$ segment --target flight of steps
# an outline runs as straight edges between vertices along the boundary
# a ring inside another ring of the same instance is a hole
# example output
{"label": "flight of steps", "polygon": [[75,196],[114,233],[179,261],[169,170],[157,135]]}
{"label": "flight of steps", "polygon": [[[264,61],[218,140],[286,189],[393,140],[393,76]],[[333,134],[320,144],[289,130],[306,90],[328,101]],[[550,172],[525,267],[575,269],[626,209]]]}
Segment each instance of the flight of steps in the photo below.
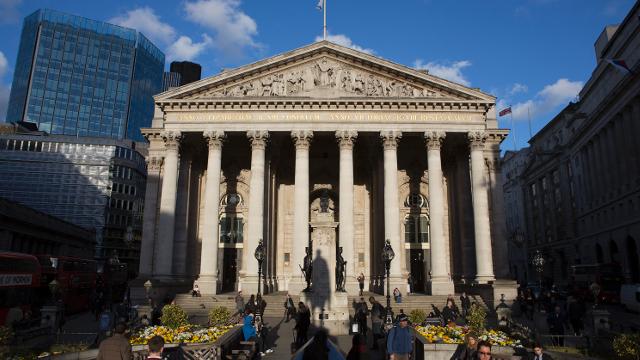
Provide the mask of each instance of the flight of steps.
{"label": "flight of steps", "polygon": [[[208,312],[215,307],[223,306],[228,308],[231,312],[235,312],[235,293],[214,295],[199,297],[193,297],[189,294],[180,294],[176,295],[175,302],[180,306],[189,314],[193,321],[200,323],[206,323]],[[391,297],[391,306],[396,314],[402,308],[407,315],[414,309],[420,309],[428,313],[433,310],[431,304],[435,305],[440,310],[446,305],[447,295],[428,295],[416,294],[403,296],[401,304],[396,304]],[[281,292],[266,295],[262,298],[267,302],[267,306],[265,310],[264,317],[279,318],[284,316],[284,301],[286,293]],[[383,306],[386,306],[386,296],[372,293],[364,293],[365,301],[370,305],[368,300],[370,296],[374,296]],[[476,295],[469,295],[472,302],[475,301],[481,306],[488,309],[486,304],[480,296]],[[352,304],[354,300],[359,302],[360,296],[348,296],[349,304]],[[459,294],[455,294],[454,297],[459,308],[460,307]],[[299,296],[291,296],[296,306],[299,300]],[[350,314],[354,315],[354,309],[350,306]],[[245,303],[249,298],[245,297]]]}

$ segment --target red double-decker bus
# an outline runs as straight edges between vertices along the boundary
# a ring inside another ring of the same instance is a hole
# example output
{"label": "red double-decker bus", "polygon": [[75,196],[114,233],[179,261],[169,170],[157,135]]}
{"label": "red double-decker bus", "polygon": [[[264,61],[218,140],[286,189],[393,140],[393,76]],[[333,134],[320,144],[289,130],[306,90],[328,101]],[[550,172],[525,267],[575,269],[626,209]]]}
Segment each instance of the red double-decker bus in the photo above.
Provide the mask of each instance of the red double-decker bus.
{"label": "red double-decker bus", "polygon": [[0,252],[0,324],[4,324],[9,321],[22,319],[24,313],[39,308],[42,300],[38,294],[41,284],[41,275],[40,266],[36,257],[31,255],[11,252]]}
{"label": "red double-decker bus", "polygon": [[[38,255],[44,276],[49,282],[55,279],[59,286],[59,294],[60,298],[65,305],[65,310],[69,313],[75,313],[89,309],[91,297],[96,286],[97,266],[97,262],[93,260],[72,257],[60,256]],[[43,286],[48,286],[48,284],[43,284]]]}

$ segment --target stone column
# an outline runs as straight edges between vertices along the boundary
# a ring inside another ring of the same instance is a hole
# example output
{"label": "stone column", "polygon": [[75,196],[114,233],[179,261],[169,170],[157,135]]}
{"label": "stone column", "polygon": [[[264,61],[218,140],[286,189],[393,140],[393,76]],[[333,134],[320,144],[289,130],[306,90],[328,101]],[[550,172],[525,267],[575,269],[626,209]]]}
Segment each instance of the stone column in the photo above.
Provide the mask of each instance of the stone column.
{"label": "stone column", "polygon": [[165,279],[171,279],[173,275],[172,271],[173,257],[173,247],[175,224],[175,218],[179,154],[179,144],[182,136],[179,131],[168,131],[161,134],[165,144],[164,170],[163,174],[158,227],[158,234],[157,245],[155,249],[154,278]]}
{"label": "stone column", "polygon": [[[495,276],[499,279],[508,279],[510,274],[508,258],[509,258],[508,249],[506,223],[506,216],[504,206],[504,194],[499,150],[497,151],[492,151],[491,155],[487,158],[486,163],[489,173],[489,177],[491,184],[491,196],[492,210],[491,214],[493,225],[491,232],[493,239],[493,253],[497,261],[494,266]],[[499,148],[499,142],[495,145]]]}
{"label": "stone column", "polygon": [[221,161],[222,143],[225,136],[224,132],[220,131],[205,131],[203,134],[208,144],[208,158],[204,202],[204,210],[202,248],[201,254],[200,273],[198,279],[198,284],[202,294],[217,294],[217,286],[218,266],[219,218],[220,187],[221,173]]}
{"label": "stone column", "polygon": [[474,223],[476,258],[476,282],[481,283],[485,283],[495,280],[493,269],[492,248],[490,232],[490,217],[488,203],[488,189],[485,174],[486,171],[483,153],[487,136],[484,132],[468,132],[468,137],[470,144],[471,162],[472,184]]}
{"label": "stone column", "polygon": [[258,265],[257,261],[254,257],[254,252],[263,236],[264,232],[264,188],[265,166],[265,153],[266,143],[269,136],[268,131],[259,130],[261,131],[248,131],[247,136],[250,140],[252,149],[249,205],[248,228],[246,240],[243,245],[243,257],[241,279],[242,282],[241,287],[246,294],[256,293],[258,284]]}
{"label": "stone column", "polygon": [[355,244],[354,229],[354,199],[353,146],[354,142],[357,137],[357,131],[337,131],[336,136],[338,140],[340,149],[339,192],[339,243],[343,248],[343,256],[347,263],[346,264],[345,290],[349,293],[355,294],[358,290],[357,276],[355,273],[355,267],[356,257],[354,251]]}
{"label": "stone column", "polygon": [[[400,289],[406,289],[406,279],[403,278],[402,270],[404,266],[402,264],[402,254],[405,250],[403,245],[400,240],[398,180],[397,168],[397,150],[398,142],[402,135],[401,131],[382,131],[380,134],[383,143],[384,173],[384,227],[385,239],[388,239],[396,255],[394,260],[391,262],[390,273],[390,285],[391,289],[397,287]],[[376,250],[377,254],[381,252],[382,248]]]}
{"label": "stone column", "polygon": [[147,160],[147,180],[145,194],[145,204],[143,216],[143,226],[142,239],[140,251],[139,278],[147,278],[151,276],[153,272],[153,262],[156,234],[156,223],[158,196],[158,192],[160,172],[163,160],[160,156],[150,154]]}
{"label": "stone column", "polygon": [[431,291],[432,295],[446,295],[454,293],[453,283],[447,269],[450,261],[445,239],[444,234],[444,210],[443,177],[440,152],[442,142],[446,135],[443,131],[428,131],[424,133],[426,139],[428,163],[429,199],[430,221],[431,270]]}
{"label": "stone column", "polygon": [[309,130],[292,131],[291,136],[294,141],[296,150],[295,171],[294,208],[294,238],[292,243],[291,270],[292,268],[291,280],[289,284],[289,291],[296,294],[303,290],[306,286],[305,280],[300,270],[300,266],[304,266],[305,247],[309,246],[309,201],[310,197],[309,176],[309,155],[310,143],[313,137],[313,132]]}

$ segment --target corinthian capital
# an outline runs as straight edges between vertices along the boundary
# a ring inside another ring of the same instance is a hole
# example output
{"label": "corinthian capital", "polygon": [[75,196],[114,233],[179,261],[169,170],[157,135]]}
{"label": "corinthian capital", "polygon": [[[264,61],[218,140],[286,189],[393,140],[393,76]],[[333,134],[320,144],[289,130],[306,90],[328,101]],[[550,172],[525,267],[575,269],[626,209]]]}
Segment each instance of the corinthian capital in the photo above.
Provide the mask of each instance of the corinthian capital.
{"label": "corinthian capital", "polygon": [[160,134],[165,144],[166,149],[169,150],[176,150],[179,148],[180,142],[182,138],[182,133],[179,131],[164,131]]}
{"label": "corinthian capital", "polygon": [[247,132],[247,136],[250,140],[252,148],[259,149],[263,149],[266,147],[266,143],[269,137],[269,132],[265,130],[251,130]]}
{"label": "corinthian capital", "polygon": [[358,135],[358,132],[354,130],[338,130],[340,131],[336,131],[335,135],[338,141],[339,145],[341,149],[349,149],[347,150],[353,149],[354,142]]}
{"label": "corinthian capital", "polygon": [[296,149],[300,148],[304,149],[308,149],[310,147],[310,143],[313,137],[313,131],[309,130],[295,130],[291,132],[291,136],[294,141]]}
{"label": "corinthian capital", "polygon": [[396,149],[399,140],[402,136],[402,131],[388,130],[386,131],[382,131],[380,132],[380,136],[382,139],[384,149]]}
{"label": "corinthian capital", "polygon": [[485,143],[487,139],[487,135],[486,132],[482,131],[472,131],[467,134],[468,136],[469,144],[471,149],[473,150],[484,149]]}
{"label": "corinthian capital", "polygon": [[442,131],[426,131],[424,134],[426,141],[427,149],[430,150],[439,150],[441,147],[443,141],[446,136],[446,133]]}
{"label": "corinthian capital", "polygon": [[208,130],[203,132],[203,136],[206,140],[208,144],[209,149],[221,149],[223,140],[225,139],[226,135],[223,131]]}

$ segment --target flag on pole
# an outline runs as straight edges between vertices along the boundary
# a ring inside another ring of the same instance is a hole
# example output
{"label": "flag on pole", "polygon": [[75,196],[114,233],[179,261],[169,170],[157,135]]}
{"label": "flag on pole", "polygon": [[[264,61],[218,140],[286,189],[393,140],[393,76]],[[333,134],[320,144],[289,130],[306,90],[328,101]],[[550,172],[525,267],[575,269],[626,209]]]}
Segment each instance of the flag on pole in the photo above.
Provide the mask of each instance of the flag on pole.
{"label": "flag on pole", "polygon": [[322,10],[323,8],[323,6],[324,0],[318,0],[316,7],[318,10]]}
{"label": "flag on pole", "polygon": [[508,114],[511,114],[512,112],[511,106],[508,107],[500,111],[499,114],[500,117],[504,116]]}
{"label": "flag on pole", "polygon": [[633,71],[629,68],[624,60],[620,59],[607,59],[607,63],[608,62],[612,65],[618,69],[627,73],[633,74]]}

